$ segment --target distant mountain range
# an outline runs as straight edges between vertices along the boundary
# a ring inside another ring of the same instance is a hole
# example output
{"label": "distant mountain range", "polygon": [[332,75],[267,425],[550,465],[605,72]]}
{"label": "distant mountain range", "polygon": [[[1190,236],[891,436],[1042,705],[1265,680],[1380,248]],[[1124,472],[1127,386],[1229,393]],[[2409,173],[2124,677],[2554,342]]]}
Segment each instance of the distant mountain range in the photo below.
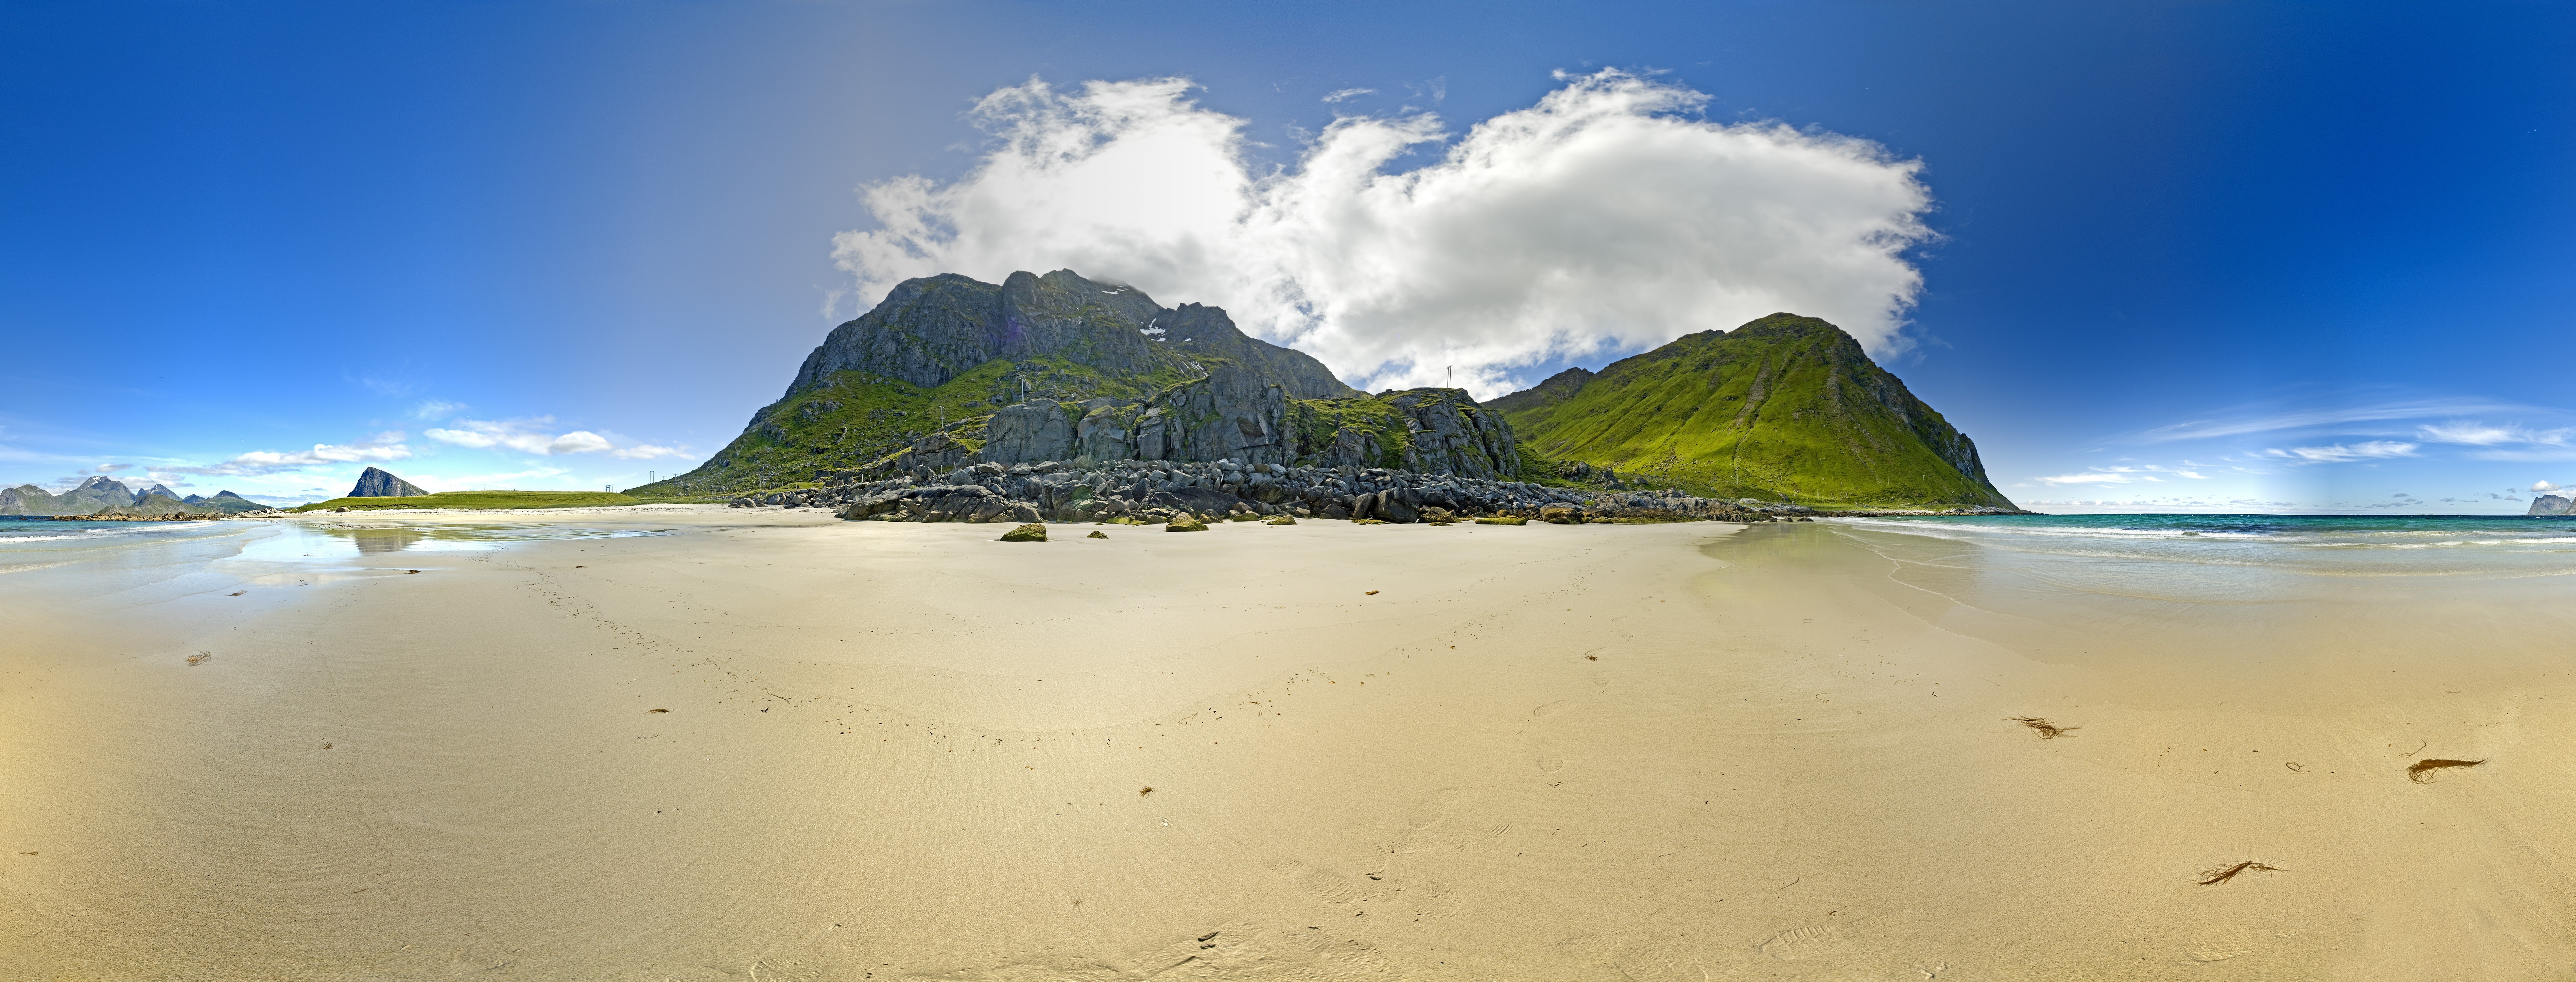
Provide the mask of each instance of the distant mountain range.
{"label": "distant mountain range", "polygon": [[998,286],[951,273],[903,282],[867,314],[836,327],[806,359],[782,398],[755,413],[742,434],[694,471],[629,490],[636,495],[728,495],[850,475],[943,471],[967,464],[1128,459],[1376,467],[1510,480],[1656,486],[1835,507],[2013,507],[1987,480],[1973,443],[1871,361],[1850,336],[1824,321],[1781,313],[1728,332],[1706,331],[1594,372],[1575,369],[1483,406],[1458,389],[1426,388],[1365,394],[1344,384],[1311,355],[1244,336],[1221,309],[1191,303],[1166,309],[1137,289],[1058,272],[1015,272]]}
{"label": "distant mountain range", "polygon": [[267,510],[270,506],[251,501],[226,489],[212,496],[181,495],[159,483],[138,493],[112,478],[97,476],[58,496],[32,484],[0,489],[0,515],[164,515],[172,513],[239,513]]}
{"label": "distant mountain range", "polygon": [[2563,515],[2576,513],[2576,497],[2543,494],[2535,497],[2526,514],[2535,516],[2552,515]]}

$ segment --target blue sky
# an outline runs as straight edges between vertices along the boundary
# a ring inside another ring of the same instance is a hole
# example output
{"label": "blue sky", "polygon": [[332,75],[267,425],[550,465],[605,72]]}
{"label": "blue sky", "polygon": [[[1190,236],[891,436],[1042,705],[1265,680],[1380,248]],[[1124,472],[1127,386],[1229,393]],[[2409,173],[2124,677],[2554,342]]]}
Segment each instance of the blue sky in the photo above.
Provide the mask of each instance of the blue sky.
{"label": "blue sky", "polygon": [[[1461,333],[1389,363],[1402,318],[1494,319],[1431,296],[1305,336],[1354,381],[1419,381],[1431,358],[1478,357],[1488,395],[1570,363],[1596,366],[1684,328],[1725,327],[1769,288],[1856,323],[1886,310],[1872,349],[1978,444],[1999,487],[2038,509],[2521,511],[2534,483],[2576,484],[2576,323],[2568,229],[2576,218],[2576,75],[2563,67],[2576,7],[2535,3],[1922,4],[1882,2],[1800,4],[1299,6],[751,3],[14,4],[0,10],[0,351],[0,483],[63,484],[93,472],[277,497],[336,495],[370,462],[435,488],[624,486],[693,465],[732,438],[832,324],[871,302],[865,244],[888,214],[943,215],[937,202],[872,206],[857,192],[918,174],[932,192],[989,187],[999,129],[988,97],[1043,81],[1061,109],[1091,81],[1189,80],[1167,119],[1230,120],[1249,174],[1306,174],[1317,146],[1435,117],[1381,172],[1431,167],[1487,120],[1512,119],[1612,71],[1680,101],[1657,111],[1700,134],[1776,120],[1804,141],[1766,180],[1863,140],[1877,166],[1809,212],[1914,182],[1925,195],[1908,241],[1841,278],[1791,269],[1732,305],[1591,285],[1609,311],[1554,342]],[[1042,242],[1025,262],[947,242],[926,256],[1034,269],[1102,255],[1100,242]],[[1123,275],[1173,305],[1212,281],[1140,267]],[[1660,227],[1611,227],[1617,241],[1644,241],[1693,223],[1680,212]],[[1487,270],[1551,261],[1542,253],[1462,255]],[[1888,275],[1920,276],[1891,308]]]}

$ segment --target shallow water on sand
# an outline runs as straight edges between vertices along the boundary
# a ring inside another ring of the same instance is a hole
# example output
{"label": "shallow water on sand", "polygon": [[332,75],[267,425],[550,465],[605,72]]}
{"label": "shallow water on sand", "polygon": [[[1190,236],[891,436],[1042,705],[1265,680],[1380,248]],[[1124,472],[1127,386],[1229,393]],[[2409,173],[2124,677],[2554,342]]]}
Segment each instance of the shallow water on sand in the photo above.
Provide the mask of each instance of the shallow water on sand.
{"label": "shallow water on sand", "polygon": [[1890,565],[1883,581],[1861,581],[1893,600],[1936,599],[1940,625],[2041,660],[2117,673],[2141,696],[2201,702],[2215,685],[2261,707],[2300,711],[2543,681],[2562,675],[2563,640],[2576,630],[2576,606],[2566,603],[2576,563],[2570,520],[2408,519],[2240,521],[2234,516],[2088,516],[2085,525],[2046,515],[2005,522],[1840,521],[1825,523],[1839,537],[1871,551]]}

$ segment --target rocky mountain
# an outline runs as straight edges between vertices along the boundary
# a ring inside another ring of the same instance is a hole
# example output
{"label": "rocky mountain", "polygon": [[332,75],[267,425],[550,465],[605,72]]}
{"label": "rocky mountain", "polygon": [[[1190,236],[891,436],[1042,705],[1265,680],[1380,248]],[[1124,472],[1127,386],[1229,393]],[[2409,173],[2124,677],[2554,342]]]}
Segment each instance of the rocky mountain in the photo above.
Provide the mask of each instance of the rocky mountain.
{"label": "rocky mountain", "polygon": [[2535,497],[2526,514],[2535,516],[2548,515],[2566,515],[2576,511],[2576,498],[2543,494]]}
{"label": "rocky mountain", "polygon": [[370,465],[365,469],[347,497],[398,497],[428,495],[428,492],[390,473]]}
{"label": "rocky mountain", "polygon": [[0,490],[0,515],[47,515],[62,514],[57,496],[34,484],[26,484]]}
{"label": "rocky mountain", "polygon": [[743,434],[696,470],[633,490],[637,495],[736,493],[845,476],[944,472],[975,463],[1135,460],[1390,467],[1488,477],[1513,476],[1520,466],[1508,423],[1456,390],[1424,389],[1368,395],[1346,386],[1309,355],[1244,336],[1222,310],[1193,303],[1167,309],[1134,287],[1100,283],[1060,269],[1042,276],[1019,271],[998,286],[951,274],[906,281],[869,313],[835,328],[806,359],[783,398],[757,412]]}
{"label": "rocky mountain", "polygon": [[1781,313],[1729,330],[1699,332],[1591,373],[1577,368],[1490,403],[1522,438],[1522,453],[1621,473],[1715,497],[1790,501],[1830,508],[1949,506],[2012,508],[1988,480],[1974,444],[1869,357],[1850,335],[1824,320]]}
{"label": "rocky mountain", "polygon": [[88,514],[108,509],[133,505],[140,497],[120,482],[104,476],[93,476],[71,490],[55,496],[55,514]]}

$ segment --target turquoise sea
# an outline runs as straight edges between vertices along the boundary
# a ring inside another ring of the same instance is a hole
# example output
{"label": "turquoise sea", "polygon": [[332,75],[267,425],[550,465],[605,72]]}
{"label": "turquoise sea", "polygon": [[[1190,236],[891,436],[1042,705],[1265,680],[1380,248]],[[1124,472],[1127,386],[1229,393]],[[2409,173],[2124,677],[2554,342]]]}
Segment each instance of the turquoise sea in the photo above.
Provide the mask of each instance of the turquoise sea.
{"label": "turquoise sea", "polygon": [[1958,516],[1829,520],[1846,526],[1968,542],[2013,552],[2188,564],[2269,567],[2342,575],[2492,575],[2511,576],[2576,574],[2576,516],[2274,515],[2228,514],[2102,514],[2086,515]]}

